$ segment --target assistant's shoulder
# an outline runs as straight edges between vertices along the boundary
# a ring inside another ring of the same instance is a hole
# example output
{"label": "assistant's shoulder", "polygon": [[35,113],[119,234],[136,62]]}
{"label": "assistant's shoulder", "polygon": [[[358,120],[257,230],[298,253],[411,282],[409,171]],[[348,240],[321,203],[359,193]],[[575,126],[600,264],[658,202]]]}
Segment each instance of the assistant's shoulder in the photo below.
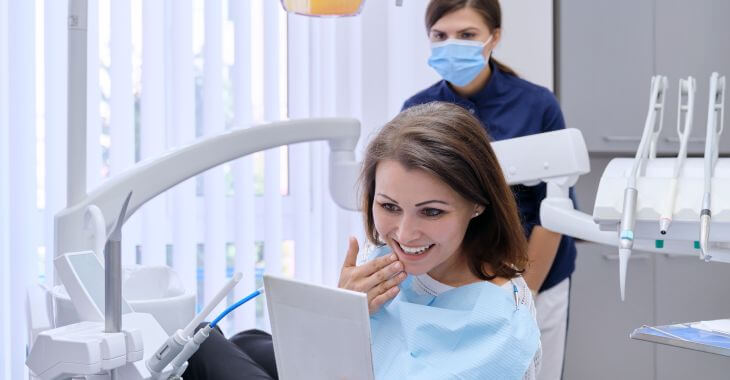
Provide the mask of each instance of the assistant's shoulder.
{"label": "assistant's shoulder", "polygon": [[562,112],[558,99],[552,91],[545,87],[515,76],[505,75],[507,81],[512,88],[519,89],[520,100],[526,102],[529,109],[542,115],[542,131],[545,132],[565,128]]}
{"label": "assistant's shoulder", "polygon": [[443,81],[439,81],[415,94],[406,100],[402,106],[401,111],[417,105],[424,104],[435,101],[445,101],[448,99],[444,99]]}
{"label": "assistant's shoulder", "polygon": [[559,107],[557,99],[552,91],[545,87],[519,77],[511,75],[503,75],[504,81],[511,87],[518,89],[521,93],[521,95],[528,98],[539,105],[541,105],[546,108]]}

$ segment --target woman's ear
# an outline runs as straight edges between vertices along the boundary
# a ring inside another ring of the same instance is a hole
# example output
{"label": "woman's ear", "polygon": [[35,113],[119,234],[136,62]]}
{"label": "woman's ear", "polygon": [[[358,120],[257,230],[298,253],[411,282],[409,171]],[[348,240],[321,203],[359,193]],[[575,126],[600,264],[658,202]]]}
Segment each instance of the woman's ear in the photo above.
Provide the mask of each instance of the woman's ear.
{"label": "woman's ear", "polygon": [[489,48],[492,53],[496,48],[501,40],[501,28],[496,28],[491,31],[492,35],[491,39],[488,44],[485,48]]}
{"label": "woman's ear", "polygon": [[492,41],[491,42],[493,50],[500,42],[501,40],[501,28],[495,28],[492,33],[493,35]]}
{"label": "woman's ear", "polygon": [[475,206],[474,213],[472,214],[472,218],[474,218],[478,216],[483,212],[485,207],[483,206]]}

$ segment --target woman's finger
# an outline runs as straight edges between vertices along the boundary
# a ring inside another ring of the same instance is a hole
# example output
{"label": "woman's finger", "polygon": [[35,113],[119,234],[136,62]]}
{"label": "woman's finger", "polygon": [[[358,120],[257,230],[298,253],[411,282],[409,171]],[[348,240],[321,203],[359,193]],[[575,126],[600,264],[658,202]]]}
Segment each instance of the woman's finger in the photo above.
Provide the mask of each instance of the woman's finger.
{"label": "woman's finger", "polygon": [[356,238],[350,235],[347,253],[343,265],[343,269],[347,267],[356,267],[357,255],[359,251],[359,246],[358,242]]}
{"label": "woman's finger", "polygon": [[385,282],[398,273],[403,271],[404,268],[402,263],[399,261],[395,261],[367,277],[363,278],[361,285],[363,289],[367,292]]}
{"label": "woman's finger", "polygon": [[372,288],[367,292],[369,301],[374,299],[378,296],[386,292],[390,289],[399,285],[407,276],[405,272],[400,272]]}
{"label": "woman's finger", "polygon": [[393,253],[371,260],[364,264],[356,268],[358,272],[358,276],[363,277],[368,277],[386,267],[390,264],[398,260],[396,253]]}
{"label": "woman's finger", "polygon": [[394,286],[383,293],[372,299],[369,303],[369,311],[371,315],[376,313],[384,303],[393,298],[398,294],[399,290],[398,286]]}

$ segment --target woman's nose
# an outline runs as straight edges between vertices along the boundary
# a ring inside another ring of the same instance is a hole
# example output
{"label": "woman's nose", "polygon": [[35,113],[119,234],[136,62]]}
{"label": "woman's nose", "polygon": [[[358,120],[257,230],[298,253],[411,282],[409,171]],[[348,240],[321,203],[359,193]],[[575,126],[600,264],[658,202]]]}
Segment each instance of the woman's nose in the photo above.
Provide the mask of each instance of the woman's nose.
{"label": "woman's nose", "polygon": [[398,233],[398,241],[402,243],[406,243],[410,241],[416,240],[420,236],[420,232],[419,225],[417,218],[405,215],[401,219],[399,224]]}

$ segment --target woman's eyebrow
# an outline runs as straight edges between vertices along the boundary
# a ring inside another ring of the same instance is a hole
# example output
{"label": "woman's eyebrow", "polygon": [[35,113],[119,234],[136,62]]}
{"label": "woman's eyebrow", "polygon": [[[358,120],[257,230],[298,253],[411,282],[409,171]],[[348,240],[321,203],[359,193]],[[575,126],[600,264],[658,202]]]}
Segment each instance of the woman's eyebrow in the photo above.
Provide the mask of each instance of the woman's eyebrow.
{"label": "woman's eyebrow", "polygon": [[398,204],[398,202],[390,197],[382,193],[379,193],[375,194],[386,198],[395,204]]}
{"label": "woman's eyebrow", "polygon": [[449,205],[447,202],[439,200],[430,200],[422,202],[421,202],[415,205],[417,207],[423,206],[423,205],[431,203],[440,203],[445,205]]}
{"label": "woman's eyebrow", "polygon": [[[474,31],[478,32],[480,30],[476,27],[471,26],[457,31],[457,33],[461,33],[469,31]],[[433,33],[446,33],[438,29],[432,28],[431,31]]]}
{"label": "woman's eyebrow", "polygon": [[469,31],[479,31],[479,29],[475,27],[467,27],[467,28],[460,30],[456,33],[461,33]]}

